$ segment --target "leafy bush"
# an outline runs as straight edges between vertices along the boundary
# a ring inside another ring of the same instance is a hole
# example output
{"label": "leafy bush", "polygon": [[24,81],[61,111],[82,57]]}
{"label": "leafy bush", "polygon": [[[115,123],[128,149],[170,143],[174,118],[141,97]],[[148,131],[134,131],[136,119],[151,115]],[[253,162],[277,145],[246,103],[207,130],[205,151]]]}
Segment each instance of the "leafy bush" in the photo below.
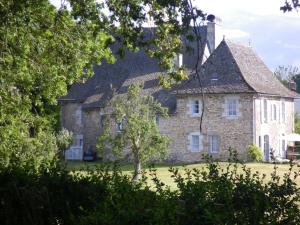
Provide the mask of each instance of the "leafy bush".
{"label": "leafy bush", "polygon": [[[300,212],[299,208],[300,198],[299,188],[294,184],[299,172],[292,174],[293,164],[282,178],[277,175],[275,166],[270,181],[266,182],[263,176],[253,172],[244,165],[239,165],[235,162],[231,163],[223,170],[218,163],[208,162],[206,170],[192,169],[186,169],[182,175],[177,168],[170,168],[171,173],[177,185],[178,190],[172,190],[159,180],[154,169],[149,170],[150,179],[146,177],[145,171],[139,183],[132,183],[130,177],[122,175],[116,167],[112,168],[104,166],[94,171],[69,172],[55,168],[34,174],[29,174],[23,170],[4,169],[0,171],[0,212],[1,224],[6,225],[31,225],[62,224],[69,225],[131,224],[182,225],[205,224],[209,225],[218,224],[300,224]],[[238,171],[238,166],[242,166],[242,173]]]}
{"label": "leafy bush", "polygon": [[263,157],[262,152],[260,148],[254,144],[252,144],[248,146],[246,151],[247,153],[247,155],[248,161],[254,162],[252,161],[258,162],[263,160]]}

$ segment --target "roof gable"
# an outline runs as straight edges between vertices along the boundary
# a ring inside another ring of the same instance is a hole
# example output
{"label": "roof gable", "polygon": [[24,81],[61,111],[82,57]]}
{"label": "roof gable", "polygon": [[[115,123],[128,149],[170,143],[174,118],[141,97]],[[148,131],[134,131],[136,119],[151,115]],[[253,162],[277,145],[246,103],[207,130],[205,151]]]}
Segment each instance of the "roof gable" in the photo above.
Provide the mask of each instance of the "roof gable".
{"label": "roof gable", "polygon": [[210,56],[200,69],[200,76],[201,88],[195,74],[192,74],[189,79],[177,87],[174,92],[178,94],[195,93],[199,93],[203,92],[208,93],[257,93],[280,96],[283,97],[295,97],[295,93],[284,87],[262,61],[254,52],[251,47],[245,46],[228,41],[223,40],[214,52]]}
{"label": "roof gable", "polygon": [[238,44],[228,41],[225,42],[234,58],[246,82],[258,93],[266,94],[275,95],[283,97],[295,97],[296,93],[290,90],[283,85],[274,75],[268,68],[265,64],[258,56],[251,47]]}

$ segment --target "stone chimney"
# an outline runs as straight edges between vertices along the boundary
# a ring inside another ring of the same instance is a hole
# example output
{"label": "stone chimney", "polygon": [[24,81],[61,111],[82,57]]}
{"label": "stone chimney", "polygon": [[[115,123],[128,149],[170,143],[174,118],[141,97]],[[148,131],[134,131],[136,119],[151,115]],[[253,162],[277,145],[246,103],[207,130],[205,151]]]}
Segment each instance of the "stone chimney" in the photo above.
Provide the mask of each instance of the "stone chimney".
{"label": "stone chimney", "polygon": [[296,81],[295,83],[293,80],[290,80],[288,83],[289,89],[293,91],[296,91],[297,87]]}
{"label": "stone chimney", "polygon": [[221,23],[221,19],[216,17],[216,16],[211,14],[209,15],[208,15],[206,19],[207,19],[207,40],[209,52],[211,54],[215,49],[218,44],[219,44],[216,35],[216,25]]}

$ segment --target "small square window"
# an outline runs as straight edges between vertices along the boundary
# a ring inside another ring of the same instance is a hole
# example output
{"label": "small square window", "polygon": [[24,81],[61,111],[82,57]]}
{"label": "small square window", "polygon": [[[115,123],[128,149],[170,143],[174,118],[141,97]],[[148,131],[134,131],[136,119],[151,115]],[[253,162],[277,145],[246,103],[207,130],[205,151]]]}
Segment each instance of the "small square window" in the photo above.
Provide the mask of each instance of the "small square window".
{"label": "small square window", "polygon": [[209,135],[209,152],[212,153],[219,153],[219,136],[215,135]]}

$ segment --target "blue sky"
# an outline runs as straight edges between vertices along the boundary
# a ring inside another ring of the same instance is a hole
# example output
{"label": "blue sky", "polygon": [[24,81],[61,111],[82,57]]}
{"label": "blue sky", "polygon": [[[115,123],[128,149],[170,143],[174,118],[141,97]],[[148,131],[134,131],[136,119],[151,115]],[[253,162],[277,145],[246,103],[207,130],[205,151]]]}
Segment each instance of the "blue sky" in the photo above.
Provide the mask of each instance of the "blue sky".
{"label": "blue sky", "polygon": [[284,0],[225,0],[197,0],[193,2],[205,12],[218,16],[222,21],[218,27],[218,31],[219,36],[225,35],[225,38],[237,41],[248,45],[250,43],[255,52],[260,56],[270,69],[273,70],[280,65],[290,65],[300,67],[300,12],[284,13],[280,11],[280,6],[284,4]]}
{"label": "blue sky", "polygon": [[[285,0],[194,0],[194,4],[209,14],[214,14],[222,20],[218,27],[217,34],[221,39],[225,34],[225,38],[246,44],[250,44],[254,50],[263,60],[271,70],[273,70],[280,65],[288,65],[300,67],[300,12],[284,13],[280,11],[280,6],[283,6]],[[49,0],[58,6],[61,0]]]}

